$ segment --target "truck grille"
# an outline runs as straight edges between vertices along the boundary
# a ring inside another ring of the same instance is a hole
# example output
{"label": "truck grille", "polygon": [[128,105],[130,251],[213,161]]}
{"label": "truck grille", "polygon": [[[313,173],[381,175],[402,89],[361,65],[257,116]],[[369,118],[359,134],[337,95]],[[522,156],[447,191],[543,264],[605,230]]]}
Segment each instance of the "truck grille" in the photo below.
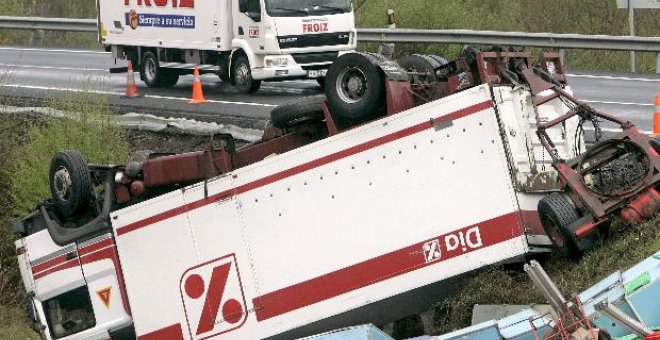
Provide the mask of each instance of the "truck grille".
{"label": "truck grille", "polygon": [[338,52],[322,52],[320,53],[308,53],[292,54],[293,59],[299,64],[303,65],[306,64],[330,63],[334,62],[338,56]]}
{"label": "truck grille", "polygon": [[335,33],[330,33],[307,35],[301,35],[279,36],[278,37],[279,44],[281,49],[294,48],[316,47],[323,46],[345,45],[349,43],[350,37],[350,32],[333,32]]}

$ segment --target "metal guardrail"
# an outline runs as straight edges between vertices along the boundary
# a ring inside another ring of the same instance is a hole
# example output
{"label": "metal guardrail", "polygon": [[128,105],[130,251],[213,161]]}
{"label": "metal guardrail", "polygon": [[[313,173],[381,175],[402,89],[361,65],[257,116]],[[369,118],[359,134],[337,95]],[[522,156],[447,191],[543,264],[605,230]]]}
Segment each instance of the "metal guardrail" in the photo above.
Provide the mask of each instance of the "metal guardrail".
{"label": "metal guardrail", "polygon": [[660,52],[660,37],[640,37],[568,34],[513,32],[488,31],[452,30],[386,29],[360,29],[358,33],[361,42],[417,43],[436,43],[490,45],[523,46],[564,49],[581,49],[627,51]]}
{"label": "metal guardrail", "polygon": [[[413,43],[472,44],[483,45],[525,46],[546,48],[627,51],[633,51],[657,53],[656,73],[660,73],[660,37],[642,37],[570,34],[540,33],[485,31],[457,30],[384,29],[369,29],[358,29],[360,42]],[[97,21],[93,19],[73,19],[53,18],[0,16],[0,28],[40,31],[54,31],[97,32]]]}
{"label": "metal guardrail", "polygon": [[0,28],[7,29],[32,30],[55,31],[86,32],[97,32],[97,21],[94,19],[76,19],[54,18],[30,17],[20,17],[0,16]]}

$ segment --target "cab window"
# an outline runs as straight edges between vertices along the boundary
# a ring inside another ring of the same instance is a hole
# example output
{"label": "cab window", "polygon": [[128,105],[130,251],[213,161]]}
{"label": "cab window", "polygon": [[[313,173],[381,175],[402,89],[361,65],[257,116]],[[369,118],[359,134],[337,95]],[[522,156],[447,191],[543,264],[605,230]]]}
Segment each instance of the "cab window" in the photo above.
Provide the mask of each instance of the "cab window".
{"label": "cab window", "polygon": [[86,285],[45,301],[43,304],[45,315],[52,337],[56,339],[68,336],[94,327],[96,322],[90,296]]}

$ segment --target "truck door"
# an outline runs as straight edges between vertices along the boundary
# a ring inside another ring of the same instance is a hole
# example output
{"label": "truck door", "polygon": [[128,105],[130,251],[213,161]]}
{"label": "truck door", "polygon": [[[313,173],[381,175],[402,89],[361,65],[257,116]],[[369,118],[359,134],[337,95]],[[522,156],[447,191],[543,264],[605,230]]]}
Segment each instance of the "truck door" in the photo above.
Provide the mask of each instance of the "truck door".
{"label": "truck door", "polygon": [[250,50],[256,54],[265,49],[263,39],[264,31],[262,26],[263,12],[263,8],[261,0],[233,0],[234,4],[232,12],[233,14],[234,35],[235,39],[243,40]]}
{"label": "truck door", "polygon": [[[24,261],[27,270],[22,270],[23,276],[31,276],[32,280],[25,281],[28,292],[33,292],[33,309],[38,316],[35,321],[39,320],[44,328],[43,332],[50,338],[60,338],[88,330],[93,329],[95,322],[85,280],[83,275],[77,246],[73,243],[63,247],[55,244],[47,230],[25,237],[24,245],[27,257]],[[30,287],[28,282],[32,282],[34,286]]]}
{"label": "truck door", "polygon": [[78,252],[83,273],[86,283],[90,302],[94,313],[97,329],[112,330],[118,330],[131,324],[130,310],[126,296],[115,243],[111,234],[106,234],[78,244]]}

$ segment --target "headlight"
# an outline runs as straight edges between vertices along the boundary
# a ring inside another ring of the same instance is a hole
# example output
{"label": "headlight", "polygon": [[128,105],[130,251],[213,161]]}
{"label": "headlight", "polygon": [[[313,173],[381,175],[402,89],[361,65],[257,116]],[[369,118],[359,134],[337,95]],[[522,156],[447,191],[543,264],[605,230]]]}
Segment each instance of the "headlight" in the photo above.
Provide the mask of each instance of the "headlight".
{"label": "headlight", "polygon": [[284,57],[266,57],[265,62],[266,67],[284,67],[288,66],[288,58]]}

